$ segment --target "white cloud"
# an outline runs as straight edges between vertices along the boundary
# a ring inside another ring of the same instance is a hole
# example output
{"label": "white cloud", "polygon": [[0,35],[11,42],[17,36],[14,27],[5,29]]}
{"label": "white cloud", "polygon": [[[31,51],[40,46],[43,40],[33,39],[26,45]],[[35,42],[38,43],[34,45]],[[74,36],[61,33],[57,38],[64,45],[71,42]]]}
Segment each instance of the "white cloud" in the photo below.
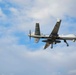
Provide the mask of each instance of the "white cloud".
{"label": "white cloud", "polygon": [[[13,1],[8,1],[11,2],[13,5],[13,2],[16,3],[17,6],[20,6],[17,4],[21,4],[20,5],[21,8],[12,8],[15,10],[11,12],[17,15],[12,16],[14,17],[12,20],[12,21],[14,24],[15,26],[16,24],[15,28],[17,25],[17,29],[21,30],[22,31],[28,30],[27,31],[30,29],[34,29],[34,25],[36,22],[40,22],[41,27],[42,25],[42,29],[44,32],[43,27],[43,25],[46,31],[48,28],[49,31],[47,32],[51,32],[50,31],[53,27],[55,23],[55,19],[57,18],[61,18],[63,21],[66,17],[66,15],[73,17],[75,17],[76,16],[74,12],[76,11],[74,11],[75,7],[75,0],[71,1],[73,0],[66,0],[68,1],[63,0],[65,1],[61,0],[63,1],[56,0],[52,1],[52,0],[47,1],[43,1],[43,0],[42,1],[38,0],[31,2],[29,0],[29,2],[25,0],[26,1],[21,1],[19,0],[19,1],[18,3],[18,0],[15,0],[12,2]],[[24,6],[23,2],[24,3],[30,3],[26,6]],[[69,27],[70,22],[68,25]],[[10,9],[12,9],[11,7]],[[49,27],[50,25],[50,29]]]}
{"label": "white cloud", "polygon": [[0,7],[0,16],[4,16],[3,12],[2,11]]}
{"label": "white cloud", "polygon": [[30,74],[36,75],[36,74],[40,75],[44,74],[45,75],[49,74],[48,75],[52,74],[51,75],[55,74],[57,75],[61,73],[62,74],[60,70],[58,73],[57,69],[58,70],[62,69],[63,71],[63,67],[65,69],[72,69],[73,66],[76,67],[74,66],[76,61],[74,61],[76,58],[75,59],[76,51],[74,51],[75,47],[74,46],[72,47],[66,48],[65,46],[62,50],[60,46],[58,47],[56,47],[52,50],[49,48],[45,50],[42,50],[42,46],[40,49],[36,49],[36,51],[30,51],[32,50],[31,48],[27,48],[27,46],[26,45],[28,44],[23,45],[18,45],[18,43],[17,43],[19,38],[16,38],[16,37],[12,35],[13,31],[14,30],[8,29],[4,28],[6,29],[2,29],[4,30],[0,32],[3,32],[3,35],[1,39],[0,37],[0,61],[2,62],[0,62],[2,69],[1,67],[1,71],[0,73],[2,73],[6,74],[7,71],[7,74],[13,73],[17,75],[18,73],[18,75],[23,73],[23,75],[26,74],[32,75]]}
{"label": "white cloud", "polygon": [[[11,0],[7,1],[12,3],[12,4],[16,3],[16,5],[20,6],[18,5],[22,5],[19,7],[23,7],[21,8],[24,13],[26,12],[24,12],[27,8],[28,14],[28,16],[36,19],[39,18],[37,19],[42,19],[53,16],[53,17],[58,18],[56,17],[61,18],[65,17],[65,15],[67,15],[71,16],[76,17],[74,9],[75,9],[75,5],[76,1],[75,0],[71,1],[73,0],[66,0],[68,1],[64,0],[60,1],[61,0],[52,0],[54,1],[50,0],[48,1],[44,0],[40,1],[40,0],[33,1],[33,2],[29,0],[16,0],[10,1]],[[28,6],[23,6],[26,5]]]}
{"label": "white cloud", "polygon": [[[13,0],[15,1],[8,0],[10,1],[5,1],[11,3],[13,6],[15,2],[15,6],[19,6],[19,8],[12,7],[9,9],[12,13],[11,15],[13,16],[9,19],[11,19],[10,21],[13,23],[14,27],[15,28],[22,31],[29,31],[27,30],[32,29],[33,31],[36,22],[39,22],[42,27],[43,32],[44,31],[43,29],[43,25],[46,31],[48,30],[46,29],[50,30],[47,32],[50,32],[50,31],[53,27],[56,21],[55,22],[56,18],[61,18],[63,21],[66,17],[66,15],[73,17],[74,17],[76,16],[74,12],[76,11],[74,11],[75,7],[75,0],[72,1],[72,0],[63,1],[63,0],[62,1],[56,0],[51,1],[53,0],[45,1],[47,0],[41,0],[43,1],[37,0],[32,2],[29,0],[30,1],[24,0],[20,1],[22,0],[17,1],[19,0]],[[69,27],[70,22],[68,25]],[[50,25],[50,29],[49,27]]]}
{"label": "white cloud", "polygon": [[[2,65],[2,61],[5,61],[5,65],[4,65],[5,67],[0,71],[4,70],[3,69],[7,71],[8,72],[10,73],[8,73],[8,74],[12,73],[16,74],[23,73],[23,75],[25,74],[29,74],[30,75],[34,73],[35,74],[43,75],[41,74],[48,75],[46,74],[51,75],[49,74],[54,75],[60,75],[60,74],[64,75],[60,70],[61,70],[65,71],[65,75],[66,75],[67,75],[68,69],[70,72],[70,68],[71,70],[73,65],[74,67],[72,68],[75,68],[75,63],[72,63],[76,61],[75,60],[76,59],[75,56],[70,56],[74,54],[70,52],[68,52],[70,51],[65,48],[63,48],[61,52],[60,48],[61,49],[60,47],[59,50],[56,50],[56,49],[52,51],[53,50],[47,50],[43,51],[42,49],[35,51],[31,52],[27,50],[29,49],[24,46],[16,45],[10,45],[10,48],[9,45],[7,45],[3,48],[2,46],[2,51],[0,52],[0,56],[1,62],[0,62]],[[7,66],[7,70],[5,69],[4,68],[6,68]],[[71,59],[75,58],[74,60],[73,60]],[[72,50],[74,48],[73,46]],[[73,52],[76,53],[76,51]],[[9,68],[11,69],[9,70]],[[29,69],[29,73],[28,71]],[[10,67],[11,67],[13,68],[11,68]]]}
{"label": "white cloud", "polygon": [[[7,70],[7,73],[8,75],[12,73],[16,74],[17,75],[38,75],[61,75],[74,74],[75,72],[76,66],[76,53],[75,49],[76,47],[74,46],[73,45],[67,48],[66,46],[65,48],[63,44],[59,45],[61,44],[57,45],[52,51],[50,48],[47,48],[44,52],[42,49],[44,48],[37,49],[33,51],[32,49],[27,47],[27,44],[23,45],[19,45],[18,43],[19,37],[14,36],[14,33],[19,32],[23,32],[28,33],[27,31],[31,29],[32,29],[33,31],[35,22],[39,21],[41,25],[42,29],[40,30],[44,30],[45,34],[47,32],[51,33],[50,32],[51,28],[52,28],[57,17],[65,20],[65,15],[72,16],[72,17],[76,17],[75,10],[75,0],[61,0],[63,1],[55,0],[48,0],[50,1],[42,0],[38,0],[31,2],[30,1],[30,0],[26,1],[28,0],[8,0],[8,2],[12,4],[8,9],[8,10],[11,11],[10,19],[7,14],[5,15],[2,10],[1,8],[0,11],[0,15],[3,17],[7,16],[8,18],[7,17],[6,21],[10,22],[11,26],[10,28],[5,28],[7,27],[2,28],[1,26],[0,31],[1,35],[0,40],[0,65],[1,63],[0,73],[4,73],[5,74]],[[66,26],[63,26],[67,29],[70,23],[67,23],[66,25],[65,21],[63,24]],[[67,30],[65,30],[65,33],[67,33]],[[74,25],[76,24],[73,24],[74,28],[75,27]],[[27,36],[23,36],[21,37],[25,37]],[[17,6],[19,7],[14,7]],[[27,40],[26,38],[25,40]],[[37,43],[36,45],[38,45]],[[69,70],[69,74],[68,72]],[[47,30],[48,28],[48,31]],[[63,30],[64,32],[64,29]]]}
{"label": "white cloud", "polygon": [[12,7],[8,9],[14,14],[19,15],[18,13],[20,12],[15,8]]}
{"label": "white cloud", "polygon": [[76,69],[74,70],[70,70],[68,74],[71,75],[76,75]]}
{"label": "white cloud", "polygon": [[1,8],[0,9],[0,20],[4,20],[5,21],[6,20],[6,16],[3,12]]}
{"label": "white cloud", "polygon": [[[36,2],[37,4],[38,5],[33,8],[35,9],[31,9],[32,13],[30,12],[33,18],[36,18],[41,19],[39,18],[44,19],[44,17],[47,18],[47,15],[51,17],[52,16],[56,18],[59,17],[57,18],[62,18],[66,16],[64,15],[68,15],[71,16],[76,17],[75,12],[73,12],[75,8],[75,2],[76,4],[75,0],[74,1],[70,0],[64,1],[66,0],[62,1],[64,0],[60,1],[59,0],[55,0],[51,1],[53,0],[45,1],[41,0],[43,1],[38,1]],[[35,3],[35,5],[36,5],[36,4]],[[64,4],[65,4],[65,5],[64,6]],[[38,8],[38,6],[39,6],[39,7]],[[41,8],[41,6],[42,6],[42,7]],[[38,16],[39,16],[39,17],[38,18]]]}
{"label": "white cloud", "polygon": [[27,8],[24,6],[29,6],[29,3],[30,5],[32,1],[30,0],[12,0],[14,1],[9,0],[5,2],[7,2],[12,3],[10,4],[16,5],[20,7],[24,7]]}

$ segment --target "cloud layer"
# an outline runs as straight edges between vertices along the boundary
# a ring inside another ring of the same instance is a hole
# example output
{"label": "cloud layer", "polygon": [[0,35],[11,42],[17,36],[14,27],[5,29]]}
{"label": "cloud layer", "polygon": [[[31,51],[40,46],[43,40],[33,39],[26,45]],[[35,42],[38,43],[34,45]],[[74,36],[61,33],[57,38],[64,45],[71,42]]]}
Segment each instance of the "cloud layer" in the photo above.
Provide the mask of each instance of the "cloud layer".
{"label": "cloud layer", "polygon": [[29,30],[31,29],[33,32],[36,21],[37,22],[39,22],[41,27],[41,31],[45,33],[46,34],[50,34],[50,33],[52,29],[55,24],[56,20],[56,18],[61,18],[62,20],[61,28],[59,33],[61,34],[76,33],[76,25],[75,27],[76,21],[76,13],[75,15],[76,0],[60,0],[62,1],[56,0],[48,0],[50,1],[42,0],[33,0],[35,1],[27,0],[12,0],[14,1],[8,0],[9,1],[4,0],[0,0],[0,75],[76,75],[76,49],[76,43],[69,42],[70,46],[71,47],[66,47],[66,46],[62,41],[62,43],[55,46],[53,50],[50,49],[50,47],[45,50],[43,50],[43,48],[44,44],[40,42],[39,44],[35,44],[33,38],[31,42],[29,40],[27,35]]}

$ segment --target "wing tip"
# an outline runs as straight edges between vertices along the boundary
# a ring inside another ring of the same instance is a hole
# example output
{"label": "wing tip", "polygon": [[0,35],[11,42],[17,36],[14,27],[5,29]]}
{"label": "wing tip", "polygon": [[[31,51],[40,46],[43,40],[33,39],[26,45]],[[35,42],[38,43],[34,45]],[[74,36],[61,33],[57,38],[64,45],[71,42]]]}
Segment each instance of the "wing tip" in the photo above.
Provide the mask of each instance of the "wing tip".
{"label": "wing tip", "polygon": [[57,18],[57,22],[61,22],[61,19]]}

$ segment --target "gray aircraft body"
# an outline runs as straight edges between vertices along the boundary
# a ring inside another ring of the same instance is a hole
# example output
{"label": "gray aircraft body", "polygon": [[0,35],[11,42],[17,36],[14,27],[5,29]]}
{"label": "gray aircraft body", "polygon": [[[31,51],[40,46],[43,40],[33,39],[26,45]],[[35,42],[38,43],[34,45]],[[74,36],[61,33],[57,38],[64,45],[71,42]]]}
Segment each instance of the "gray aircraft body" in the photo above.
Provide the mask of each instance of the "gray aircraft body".
{"label": "gray aircraft body", "polygon": [[31,39],[31,37],[35,38],[35,42],[38,43],[41,38],[44,39],[41,41],[46,43],[44,47],[44,49],[45,49],[50,46],[51,43],[51,48],[53,48],[53,44],[61,43],[61,39],[62,40],[67,44],[68,47],[69,45],[66,40],[73,40],[74,43],[76,39],[76,36],[73,34],[63,35],[59,35],[58,33],[61,22],[61,20],[57,20],[56,24],[53,29],[51,33],[49,34],[51,35],[45,35],[41,34],[40,29],[39,23],[36,23],[35,32],[36,33],[31,33],[31,30],[30,30],[28,35]]}

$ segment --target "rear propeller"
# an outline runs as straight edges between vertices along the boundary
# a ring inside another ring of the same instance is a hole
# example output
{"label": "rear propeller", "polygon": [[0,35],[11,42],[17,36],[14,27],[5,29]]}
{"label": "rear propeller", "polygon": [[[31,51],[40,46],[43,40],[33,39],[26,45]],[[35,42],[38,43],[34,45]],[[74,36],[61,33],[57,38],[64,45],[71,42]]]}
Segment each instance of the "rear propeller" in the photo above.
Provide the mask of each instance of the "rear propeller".
{"label": "rear propeller", "polygon": [[31,41],[31,30],[29,30],[29,38]]}

